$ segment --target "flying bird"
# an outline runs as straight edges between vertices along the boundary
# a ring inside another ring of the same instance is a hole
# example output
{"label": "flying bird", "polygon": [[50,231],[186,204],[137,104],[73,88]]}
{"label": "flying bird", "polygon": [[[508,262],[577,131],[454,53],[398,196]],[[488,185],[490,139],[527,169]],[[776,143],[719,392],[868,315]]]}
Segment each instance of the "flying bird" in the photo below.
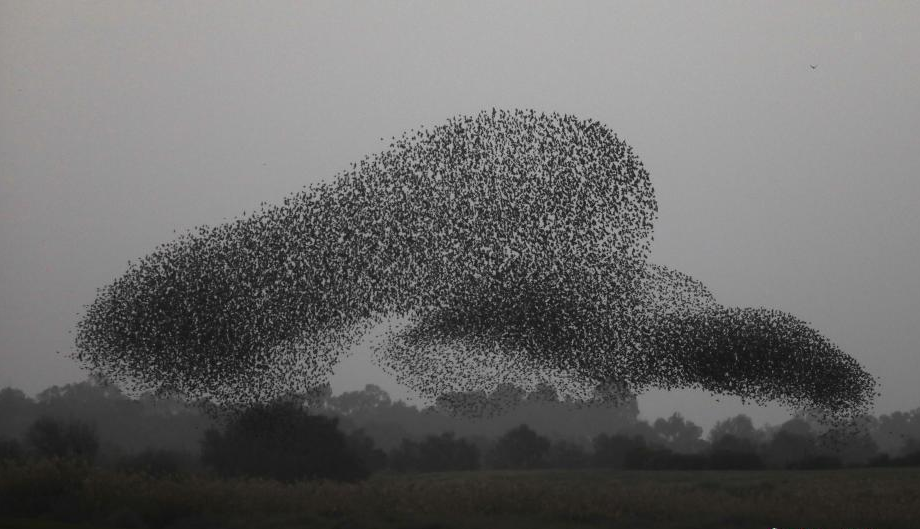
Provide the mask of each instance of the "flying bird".
{"label": "flying bird", "polygon": [[649,174],[631,148],[601,123],[565,115],[501,110],[454,118],[442,125],[402,135],[388,150],[367,157],[332,179],[219,225],[199,228],[155,249],[100,292],[78,325],[76,359],[91,370],[134,387],[242,406],[316,388],[327,382],[336,364],[377,324],[396,322],[373,349],[375,362],[399,381],[429,398],[492,390],[502,381],[533,387],[542,382],[587,401],[599,385],[614,385],[634,394],[651,388],[691,388],[826,412],[831,417],[858,416],[872,404],[876,380],[853,359],[805,322],[776,309],[723,307],[702,283],[680,272],[648,261],[658,208]]}
{"label": "flying bird", "polygon": [[817,68],[817,65],[814,65],[810,64],[810,68],[814,70]]}

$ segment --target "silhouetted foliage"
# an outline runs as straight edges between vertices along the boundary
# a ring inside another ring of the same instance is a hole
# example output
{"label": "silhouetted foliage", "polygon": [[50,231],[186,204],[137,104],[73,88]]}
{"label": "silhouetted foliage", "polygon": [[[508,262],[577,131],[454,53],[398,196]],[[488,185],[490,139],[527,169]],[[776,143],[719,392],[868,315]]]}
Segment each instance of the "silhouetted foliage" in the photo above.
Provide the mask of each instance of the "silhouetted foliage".
{"label": "silhouetted foliage", "polygon": [[[650,424],[639,419],[635,398],[619,404],[606,400],[599,386],[597,404],[586,405],[558,399],[546,385],[527,392],[512,384],[501,384],[491,393],[474,392],[458,396],[479,399],[494,412],[477,419],[452,415],[435,408],[421,409],[393,399],[376,385],[334,396],[326,385],[294,404],[308,403],[312,411],[334,415],[344,440],[345,450],[365,473],[389,468],[403,472],[463,470],[488,466],[507,468],[550,467],[555,468],[686,469],[827,468],[862,465],[887,466],[916,465],[920,454],[920,441],[907,436],[894,442],[890,432],[912,432],[917,411],[872,417],[863,415],[844,428],[827,430],[806,415],[799,415],[777,427],[755,428],[749,417],[740,415],[720,421],[709,432],[710,443],[699,438],[700,428],[676,414]],[[95,425],[97,441],[94,460],[97,465],[160,476],[198,469],[203,426],[213,422],[199,410],[177,400],[161,399],[147,394],[133,400],[100,380],[91,379],[81,383],[50,387],[34,399],[11,387],[0,391],[0,459],[15,460],[31,455],[42,457],[77,457],[80,435],[69,433],[69,422]],[[535,463],[509,463],[499,456],[497,439],[523,423],[531,431],[546,432],[553,440]],[[42,440],[37,447],[28,433],[33,424]],[[898,448],[886,453],[879,446],[884,443]],[[398,459],[387,462],[388,452]],[[883,424],[891,429],[887,432],[879,431]],[[621,392],[613,391],[613,402]]]}
{"label": "silhouetted foliage", "polygon": [[202,442],[202,462],[224,476],[262,476],[287,481],[322,478],[349,481],[363,478],[370,474],[365,461],[351,450],[345,436],[338,428],[338,419],[310,414],[295,402],[276,402],[271,404],[254,406],[229,421],[223,432],[213,429],[207,431]]}
{"label": "silhouetted foliage", "polygon": [[371,473],[378,471],[386,467],[388,462],[387,454],[381,449],[376,447],[372,438],[366,434],[362,428],[351,432],[346,435],[346,443],[350,452],[356,456],[361,462],[364,468]]}
{"label": "silhouetted foliage", "polygon": [[572,469],[589,467],[591,463],[591,456],[587,453],[583,447],[574,443],[562,440],[557,440],[552,442],[548,451],[545,457],[546,461],[546,466],[550,468],[567,468]]}
{"label": "silhouetted foliage", "polygon": [[785,430],[781,430],[764,446],[764,456],[767,464],[782,468],[787,468],[793,466],[802,461],[816,456],[817,449],[814,437],[805,434],[795,433]]}
{"label": "silhouetted foliage", "polygon": [[675,452],[682,453],[695,453],[704,450],[707,445],[701,438],[702,428],[690,421],[685,419],[678,413],[674,413],[667,419],[658,418],[653,425],[654,441],[663,446]]}
{"label": "silhouetted foliage", "polygon": [[45,457],[72,458],[93,461],[100,445],[94,427],[81,421],[59,421],[46,416],[35,421],[27,432],[26,437],[29,444],[38,455]]}
{"label": "silhouetted foliage", "polygon": [[553,437],[578,443],[604,432],[622,430],[639,431],[638,406],[634,397],[624,399],[618,394],[619,400],[605,393],[603,387],[597,388],[595,399],[591,404],[553,400],[549,398],[551,394],[538,386],[529,394],[516,385],[500,383],[492,393],[478,392],[459,392],[443,396],[430,408],[420,409],[402,402],[376,396],[385,394],[378,386],[368,385],[362,390],[346,392],[334,397],[330,392],[312,406],[314,410],[343,418],[340,425],[346,431],[361,428],[374,439],[376,445],[390,452],[399,447],[403,439],[419,439],[449,431],[455,432],[458,437],[495,439],[517,425],[526,424],[541,432],[554,432]]}
{"label": "silhouetted foliage", "polygon": [[36,404],[33,400],[29,398],[20,390],[7,387],[0,390],[0,434],[16,437],[22,436],[28,428],[39,416]]}
{"label": "silhouetted foliage", "polygon": [[593,459],[593,464],[599,467],[621,469],[626,468],[630,464],[640,460],[642,456],[638,453],[646,449],[646,441],[640,436],[629,437],[621,434],[611,436],[602,434],[593,439],[594,454]]}
{"label": "silhouetted foliage", "polygon": [[546,438],[539,435],[526,425],[522,424],[508,432],[498,439],[490,454],[490,462],[495,468],[529,469],[538,468],[546,464],[546,456],[550,447],[550,441]]}
{"label": "silhouetted foliage", "polygon": [[458,439],[451,431],[437,436],[429,436],[421,441],[416,441],[404,439],[401,445],[391,453],[390,458],[391,467],[398,472],[433,472],[474,470],[480,467],[480,453],[478,448],[470,442],[464,439]]}
{"label": "silhouetted foliage", "polygon": [[734,417],[719,421],[711,428],[709,435],[709,440],[713,443],[717,442],[720,438],[726,435],[730,435],[739,440],[748,440],[755,444],[763,442],[765,437],[764,432],[754,427],[751,418],[744,414],[740,414]]}
{"label": "silhouetted foliage", "polygon": [[873,437],[876,441],[881,451],[888,452],[893,456],[906,455],[913,451],[910,447],[911,441],[920,442],[920,407],[907,412],[897,411],[890,414],[879,416],[873,427]]}
{"label": "silhouetted foliage", "polygon": [[881,453],[871,458],[868,464],[871,466],[920,466],[920,440],[909,438],[904,444],[899,456],[893,456],[888,453]]}
{"label": "silhouetted foliage", "polygon": [[[710,468],[721,470],[746,470],[763,468],[764,464],[763,460],[758,453],[758,447],[750,437],[738,437],[733,434],[722,434],[712,443],[710,455]],[[740,433],[744,434],[743,429]]]}
{"label": "silhouetted foliage", "polygon": [[7,388],[0,391],[0,435],[23,439],[29,426],[42,416],[61,421],[77,420],[94,425],[100,444],[97,456],[102,461],[115,460],[124,453],[134,453],[153,447],[198,454],[201,433],[214,422],[194,404],[145,394],[137,398],[129,398],[114,386],[98,379],[92,378],[82,382],[47,388],[39,393],[35,399],[27,397],[20,391]]}
{"label": "silhouetted foliage", "polygon": [[20,460],[24,454],[21,444],[17,439],[0,438],[0,461]]}
{"label": "silhouetted foliage", "polygon": [[848,466],[865,465],[879,454],[878,445],[868,430],[862,430],[838,432],[834,431],[824,435],[824,440],[830,450],[829,454],[839,458],[842,464]]}

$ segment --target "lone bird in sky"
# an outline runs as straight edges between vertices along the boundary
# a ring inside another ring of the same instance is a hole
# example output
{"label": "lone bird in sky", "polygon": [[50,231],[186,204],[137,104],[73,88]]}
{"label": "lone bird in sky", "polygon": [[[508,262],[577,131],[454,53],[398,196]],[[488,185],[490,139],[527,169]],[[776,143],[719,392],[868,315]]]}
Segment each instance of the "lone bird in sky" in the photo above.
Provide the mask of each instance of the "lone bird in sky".
{"label": "lone bird in sky", "polygon": [[814,70],[817,68],[817,65],[814,65],[810,64],[810,68]]}

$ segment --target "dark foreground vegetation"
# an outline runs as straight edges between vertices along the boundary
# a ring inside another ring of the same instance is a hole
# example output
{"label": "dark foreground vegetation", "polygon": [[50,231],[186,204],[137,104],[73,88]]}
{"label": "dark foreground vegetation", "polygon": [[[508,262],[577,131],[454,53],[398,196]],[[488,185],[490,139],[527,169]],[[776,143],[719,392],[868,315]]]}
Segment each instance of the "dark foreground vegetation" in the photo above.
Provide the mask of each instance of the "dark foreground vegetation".
{"label": "dark foreground vegetation", "polygon": [[195,475],[156,477],[134,472],[128,473],[66,462],[45,460],[4,466],[0,482],[0,527],[53,528],[97,527],[199,528],[366,528],[454,528],[487,527],[553,528],[574,527],[690,528],[836,527],[911,528],[920,520],[920,474],[914,469],[856,469],[821,471],[733,471],[667,472],[586,470],[551,471],[483,471],[406,475],[380,474],[362,482],[304,481],[291,484],[261,479],[218,479]]}
{"label": "dark foreground vegetation", "polygon": [[491,395],[473,394],[464,397],[478,402],[483,412],[477,420],[457,418],[439,403],[425,411],[392,400],[376,386],[334,397],[327,391],[259,406],[222,419],[203,414],[200,407],[148,396],[133,399],[96,380],[46,390],[33,399],[14,389],[0,390],[0,527],[114,527],[165,528],[256,527],[564,527],[588,525],[623,527],[908,527],[920,516],[920,411],[862,418],[844,433],[827,431],[805,414],[777,426],[756,428],[744,414],[721,421],[704,437],[701,428],[677,415],[650,423],[639,418],[636,404],[577,406],[540,387],[529,394],[504,386]]}

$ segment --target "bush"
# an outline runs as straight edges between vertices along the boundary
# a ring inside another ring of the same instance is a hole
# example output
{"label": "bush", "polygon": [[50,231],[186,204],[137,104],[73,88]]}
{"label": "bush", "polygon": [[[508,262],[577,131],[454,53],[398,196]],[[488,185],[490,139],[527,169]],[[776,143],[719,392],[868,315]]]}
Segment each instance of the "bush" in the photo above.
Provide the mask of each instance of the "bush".
{"label": "bush", "polygon": [[496,468],[529,469],[539,468],[545,465],[545,459],[550,447],[550,441],[536,433],[526,425],[522,424],[500,437],[492,451],[491,458],[492,463]]}
{"label": "bush", "polygon": [[41,417],[32,424],[26,434],[27,441],[39,456],[53,458],[72,458],[93,461],[99,449],[99,442],[94,427],[81,421],[72,421],[67,423],[47,417]]}
{"label": "bush", "polygon": [[719,470],[745,470],[760,469],[764,467],[763,460],[757,452],[757,447],[751,439],[739,437],[732,434],[724,434],[716,439],[713,443],[709,457],[711,468]]}
{"label": "bush", "polygon": [[372,438],[362,429],[358,429],[348,434],[346,438],[346,442],[350,452],[354,454],[362,463],[367,470],[372,473],[381,470],[387,466],[387,456],[384,451],[376,447]]}
{"label": "bush", "polygon": [[791,431],[781,430],[765,446],[765,458],[771,466],[779,468],[787,468],[816,455],[817,449],[814,438],[806,434],[795,433]]}
{"label": "bush", "polygon": [[470,442],[464,439],[457,439],[451,431],[437,436],[429,436],[420,442],[404,439],[399,447],[393,451],[390,457],[391,467],[398,472],[433,472],[475,470],[479,467],[480,454],[478,448]]}
{"label": "bush", "polygon": [[713,450],[710,454],[710,468],[717,470],[755,470],[764,468],[764,464],[763,460],[757,453],[749,452],[739,452],[724,450]]}
{"label": "bush", "polygon": [[584,468],[590,465],[591,459],[582,447],[570,442],[564,441],[555,441],[550,447],[546,457],[546,463],[549,468],[566,468],[570,469],[579,468]]}
{"label": "bush", "polygon": [[18,440],[14,439],[0,439],[0,461],[15,461],[20,460],[23,456],[23,452],[22,447]]}
{"label": "bush", "polygon": [[91,467],[85,460],[73,459],[40,459],[4,463],[0,476],[0,514],[33,516],[44,513],[67,514],[62,511],[74,505],[75,499],[82,493],[87,475],[91,472]]}
{"label": "bush", "polygon": [[223,476],[242,476],[265,477],[291,482],[304,479],[326,479],[353,481],[367,477],[369,470],[363,460],[349,448],[345,435],[338,429],[338,419],[317,415],[311,415],[295,402],[280,402],[267,405],[257,405],[237,416],[228,423],[224,433],[213,429],[206,431],[202,444],[201,461]]}
{"label": "bush", "polygon": [[621,434],[610,436],[606,434],[601,434],[593,439],[594,451],[594,465],[598,467],[607,468],[623,469],[628,467],[635,468],[643,462],[646,445],[644,440],[640,435],[631,438]]}

